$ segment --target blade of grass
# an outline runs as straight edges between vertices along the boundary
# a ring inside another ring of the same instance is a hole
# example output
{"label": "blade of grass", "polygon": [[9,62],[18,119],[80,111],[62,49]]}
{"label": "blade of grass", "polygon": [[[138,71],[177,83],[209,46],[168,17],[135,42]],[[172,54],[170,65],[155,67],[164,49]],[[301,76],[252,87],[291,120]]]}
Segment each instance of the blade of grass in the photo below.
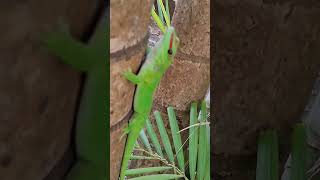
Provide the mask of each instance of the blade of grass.
{"label": "blade of grass", "polygon": [[[189,142],[189,166],[190,176],[191,180],[194,180],[196,175],[196,168],[197,158],[198,140],[198,127],[190,127],[189,134],[190,137]],[[197,103],[192,103],[190,111],[190,126],[195,125],[193,124],[197,123]]]}
{"label": "blade of grass", "polygon": [[210,171],[211,173],[210,165],[211,161],[210,160],[210,126],[208,125],[204,126],[206,127],[208,133],[207,134],[207,151],[208,159],[206,167],[206,173],[205,178],[206,180],[210,180]]}
{"label": "blade of grass", "polygon": [[166,0],[166,4],[165,2],[166,6],[166,10],[169,21],[170,23],[170,13],[168,0]]}
{"label": "blade of grass", "polygon": [[152,179],[157,180],[169,180],[183,177],[182,175],[168,174],[160,174],[156,175],[151,175],[138,177],[127,179],[130,180],[154,180]]}
{"label": "blade of grass", "polygon": [[307,170],[306,166],[307,152],[306,133],[303,124],[297,124],[294,129],[292,136],[292,164],[290,178],[292,180],[305,180],[307,179],[306,174],[306,170]]}
{"label": "blade of grass", "polygon": [[162,149],[156,134],[154,130],[153,129],[152,125],[149,119],[147,119],[146,122],[146,126],[147,132],[150,138],[152,143],[154,146],[156,150],[157,154],[164,158],[164,156],[162,152]]}
{"label": "blade of grass", "polygon": [[171,25],[170,20],[167,14],[164,6],[162,1],[160,1],[160,6],[162,10],[164,17],[164,18],[166,22],[167,27],[170,27],[170,23]]}
{"label": "blade of grass", "polygon": [[259,137],[258,144],[257,165],[256,176],[256,180],[278,180],[279,176],[279,172],[278,171],[279,167],[278,160],[279,157],[278,152],[278,146],[277,135],[275,130],[269,130],[267,131],[262,133]]}
{"label": "blade of grass", "polygon": [[143,128],[140,132],[139,137],[140,135],[140,139],[149,152],[152,152],[152,150],[148,139],[144,131],[144,130]]}
{"label": "blade of grass", "polygon": [[205,180],[211,180],[210,175],[210,171],[211,173],[210,168],[210,160],[208,160],[208,165],[206,171]]}
{"label": "blade of grass", "polygon": [[130,169],[126,171],[126,174],[127,176],[132,175],[137,175],[141,174],[150,173],[162,171],[168,170],[173,168],[169,166],[161,166],[159,167],[150,167],[144,168]]}
{"label": "blade of grass", "polygon": [[175,113],[172,107],[168,107],[167,109],[168,117],[170,125],[171,132],[172,134],[173,142],[179,167],[182,172],[185,172],[185,168],[184,166],[185,164],[183,151],[181,138],[180,134],[178,133],[179,131],[179,129]]}
{"label": "blade of grass", "polygon": [[[208,104],[206,100],[203,100],[201,108],[201,112],[203,112],[203,114],[201,114],[202,118],[202,123],[206,122],[209,124],[204,125],[204,126],[206,130],[206,136],[205,140],[206,144],[206,159],[209,159],[206,161],[205,178],[206,179],[210,177],[210,162],[211,164],[210,157],[210,130],[207,108],[208,108]],[[206,177],[207,176],[209,177]]]}
{"label": "blade of grass", "polygon": [[158,128],[158,129],[160,133],[161,139],[164,146],[166,152],[170,161],[170,162],[174,164],[174,158],[172,148],[168,135],[164,126],[163,121],[162,119],[159,111],[154,111],[154,114]]}
{"label": "blade of grass", "polygon": [[[197,166],[197,173],[198,173],[197,177],[199,178],[196,178],[200,180],[204,179],[206,172],[205,172],[208,159],[209,156],[207,150],[207,145],[208,147],[207,140],[207,130],[206,126],[200,126],[199,129],[199,150]],[[201,109],[200,113],[201,115],[200,122],[205,122],[206,120],[206,104],[204,100],[201,104]]]}
{"label": "blade of grass", "polygon": [[158,15],[156,14],[154,6],[153,7],[153,8],[151,12],[151,14],[154,20],[158,26],[160,30],[161,30],[164,34],[166,30]]}
{"label": "blade of grass", "polygon": [[157,0],[157,6],[158,14],[163,24],[164,22],[165,24],[164,20],[161,8],[160,3],[160,1],[163,1],[161,0]]}

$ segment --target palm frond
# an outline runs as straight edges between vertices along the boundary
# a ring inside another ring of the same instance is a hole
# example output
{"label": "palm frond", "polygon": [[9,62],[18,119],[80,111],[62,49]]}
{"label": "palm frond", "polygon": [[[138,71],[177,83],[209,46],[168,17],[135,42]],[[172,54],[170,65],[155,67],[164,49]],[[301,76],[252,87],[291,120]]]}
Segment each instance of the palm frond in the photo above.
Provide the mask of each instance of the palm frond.
{"label": "palm frond", "polygon": [[156,13],[155,11],[155,7],[153,5],[153,10],[152,8],[151,14],[154,20],[158,26],[160,30],[161,30],[164,34],[166,30],[165,27],[162,22],[160,18]]}
{"label": "palm frond", "polygon": [[144,145],[148,150],[150,152],[152,152],[151,146],[147,137],[143,129],[141,130],[139,135],[140,139]]}
{"label": "palm frond", "polygon": [[154,114],[158,128],[162,142],[164,146],[164,148],[168,157],[170,161],[170,162],[174,164],[174,157],[172,147],[170,142],[169,137],[166,130],[161,116],[159,111],[155,111]]}
{"label": "palm frond", "polygon": [[[258,142],[257,164],[256,175],[256,180],[279,180],[279,155],[277,135],[275,130],[268,130],[260,135]],[[292,147],[292,152],[290,158],[286,165],[286,170],[281,179],[300,180],[307,180],[307,175],[311,173],[311,169],[307,173],[307,161],[309,158],[309,152],[307,148],[306,135],[304,124],[300,123],[294,127],[291,139]],[[311,175],[309,178],[312,178],[312,173]]]}
{"label": "palm frond", "polygon": [[[208,162],[209,157],[208,150],[209,145],[208,142],[208,138],[207,127],[205,126],[200,126],[199,129],[199,149],[197,167],[197,179],[204,179],[206,174],[206,167],[208,166],[209,160]],[[206,111],[206,103],[203,101],[201,104],[200,118],[200,122],[205,122],[207,118],[205,117],[207,116]]]}
{"label": "palm frond", "polygon": [[161,146],[156,134],[153,128],[149,119],[147,119],[146,124],[147,133],[148,133],[152,143],[153,143],[154,146],[158,155],[160,155],[163,159],[164,157],[164,155],[163,155]]}
{"label": "palm frond", "polygon": [[257,163],[256,176],[256,180],[278,180],[279,178],[279,173],[278,171],[279,167],[278,157],[279,159],[278,150],[278,143],[276,131],[272,130],[267,130],[269,131],[264,132],[259,136],[258,145]]}
{"label": "palm frond", "polygon": [[[130,160],[158,160],[164,166],[138,168],[134,169],[130,169],[126,171],[126,176],[140,176],[131,178],[132,179],[178,179],[180,176],[186,180],[210,180],[210,163],[208,160],[210,156],[210,142],[208,131],[209,133],[209,123],[207,117],[207,112],[206,103],[203,101],[201,105],[201,109],[198,117],[197,103],[192,103],[190,111],[190,126],[184,129],[189,131],[189,136],[182,144],[181,131],[183,130],[179,130],[178,121],[175,113],[173,107],[168,107],[167,111],[171,135],[170,139],[168,134],[159,111],[154,111],[154,115],[156,122],[156,126],[152,125],[149,119],[147,119],[146,126],[146,131],[141,131],[140,136],[140,140],[144,146],[135,147],[135,151],[140,151],[143,155],[138,156],[133,155]],[[184,154],[184,150],[188,151],[187,162],[186,160]],[[188,166],[189,174],[188,178],[185,171]],[[160,140],[156,133],[157,131],[160,135]],[[170,140],[172,138],[173,148]],[[165,155],[162,151],[163,148],[165,151]]]}
{"label": "palm frond", "polygon": [[126,171],[126,175],[138,175],[148,173],[152,173],[156,172],[163,171],[170,169],[172,169],[172,167],[168,166],[162,166],[158,167],[153,167],[141,168],[133,169],[129,169]]}
{"label": "palm frond", "polygon": [[174,111],[172,107],[168,107],[167,111],[168,113],[168,117],[171,129],[172,136],[175,149],[176,155],[178,162],[178,163],[180,170],[184,172],[185,170],[185,163],[183,154],[181,138],[180,133],[178,133],[179,129],[177,122],[177,120]]}
{"label": "palm frond", "polygon": [[306,135],[304,126],[301,124],[297,124],[294,129],[292,136],[292,165],[290,173],[290,179],[293,180],[305,180],[307,179],[306,174],[307,169],[306,168],[307,151]]}
{"label": "palm frond", "polygon": [[162,1],[163,0],[160,0],[160,6],[162,10],[164,17],[164,18],[166,22],[167,27],[169,27],[171,23],[170,22],[170,17],[166,11],[166,10]]}
{"label": "palm frond", "polygon": [[[189,134],[190,138],[189,141],[189,167],[190,179],[193,180],[195,179],[196,175],[197,156],[198,142],[198,128],[196,127],[190,127]],[[197,103],[192,103],[190,111],[190,126],[193,126],[196,122],[197,124]]]}
{"label": "palm frond", "polygon": [[157,0],[157,6],[158,14],[162,23],[164,24],[165,23],[164,20],[161,7],[160,5],[160,1],[163,1],[161,0]]}
{"label": "palm frond", "polygon": [[155,22],[159,28],[164,34],[166,30],[166,27],[164,26],[170,27],[171,23],[169,9],[169,4],[168,0],[166,0],[165,5],[165,7],[162,0],[157,0],[157,7],[158,15],[156,12],[154,4],[152,8],[151,14]]}

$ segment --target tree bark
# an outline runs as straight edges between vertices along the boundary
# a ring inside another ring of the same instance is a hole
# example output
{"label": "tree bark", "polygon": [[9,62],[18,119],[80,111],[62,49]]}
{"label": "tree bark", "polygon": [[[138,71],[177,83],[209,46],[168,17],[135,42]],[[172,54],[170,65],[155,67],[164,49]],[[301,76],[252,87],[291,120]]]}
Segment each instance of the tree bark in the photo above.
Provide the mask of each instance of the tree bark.
{"label": "tree bark", "polygon": [[[320,33],[320,24],[318,20],[320,13],[320,4],[316,1],[309,2],[289,0],[279,0],[257,1],[246,0],[240,1],[232,0],[222,1],[218,0],[214,5],[214,35],[215,39],[213,69],[213,84],[214,88],[213,97],[215,121],[213,127],[214,157],[216,177],[229,180],[234,179],[254,179],[256,147],[258,133],[267,128],[275,128],[279,131],[281,145],[288,145],[292,125],[299,120],[307,101],[320,64]],[[248,162],[244,166],[243,161]]]}
{"label": "tree bark", "polygon": [[127,125],[132,113],[132,105],[135,85],[125,80],[121,74],[130,67],[134,73],[136,73],[144,56],[147,43],[147,28],[150,18],[150,13],[152,1],[150,0],[135,0],[123,1],[111,0],[111,5],[110,9],[111,13],[110,40],[110,93],[110,134],[110,179],[114,180],[118,179],[125,142],[125,138],[120,140],[121,135],[123,134],[123,130]]}
{"label": "tree bark", "polygon": [[83,33],[95,11],[96,4],[91,1],[86,0],[76,1],[71,0],[65,1],[30,1],[26,2],[14,1],[6,1],[0,3],[1,14],[0,18],[1,26],[0,35],[1,43],[0,47],[1,61],[0,71],[2,75],[0,77],[0,179],[21,180],[19,179],[31,180],[42,180],[60,159],[66,151],[70,143],[70,138],[76,104],[76,99],[79,92],[80,78],[80,74],[72,69],[68,66],[63,64],[45,50],[39,39],[41,32],[54,30],[59,17],[70,22],[72,32],[76,37],[80,37]]}

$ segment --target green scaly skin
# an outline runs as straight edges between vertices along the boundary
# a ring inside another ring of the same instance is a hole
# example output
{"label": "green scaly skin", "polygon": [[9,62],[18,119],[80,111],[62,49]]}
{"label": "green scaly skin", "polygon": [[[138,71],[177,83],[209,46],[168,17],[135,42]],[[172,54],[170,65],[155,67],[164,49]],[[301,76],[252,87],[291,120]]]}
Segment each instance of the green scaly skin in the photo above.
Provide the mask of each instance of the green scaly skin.
{"label": "green scaly skin", "polygon": [[[133,149],[140,132],[145,125],[146,120],[151,111],[153,102],[153,96],[156,89],[161,79],[169,67],[173,62],[177,49],[179,45],[179,40],[177,36],[173,27],[168,27],[162,39],[151,51],[147,56],[146,60],[141,69],[137,75],[133,74],[130,70],[123,73],[124,77],[134,84],[137,84],[134,100],[134,113],[132,118],[129,123],[128,127],[125,129],[125,133],[128,133],[128,136],[125,150],[122,162],[120,176],[120,180],[124,180],[125,174],[126,169],[127,171],[128,161],[130,160]],[[169,53],[170,41],[172,36],[172,45],[171,49],[172,53]]]}
{"label": "green scaly skin", "polygon": [[67,180],[107,180],[108,178],[106,173],[107,163],[107,145],[108,141],[106,133],[107,127],[106,111],[107,89],[107,70],[106,63],[109,57],[107,57],[109,47],[107,42],[108,38],[108,30],[106,20],[100,24],[89,46],[77,41],[65,30],[54,32],[47,34],[43,40],[50,52],[58,56],[66,64],[70,65],[75,69],[86,73],[87,76],[79,109],[77,116],[76,127],[76,162],[66,177]]}

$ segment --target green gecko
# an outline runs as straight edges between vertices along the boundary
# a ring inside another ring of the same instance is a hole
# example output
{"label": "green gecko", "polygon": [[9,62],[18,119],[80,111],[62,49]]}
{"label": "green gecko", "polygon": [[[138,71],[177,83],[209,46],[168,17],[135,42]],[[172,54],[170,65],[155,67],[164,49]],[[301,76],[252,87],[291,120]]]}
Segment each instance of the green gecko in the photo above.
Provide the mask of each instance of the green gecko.
{"label": "green gecko", "polygon": [[125,130],[125,133],[128,133],[125,150],[122,162],[120,176],[120,180],[124,180],[126,170],[135,144],[140,132],[143,128],[148,117],[152,109],[153,100],[153,96],[156,89],[162,77],[171,64],[172,64],[179,45],[179,40],[177,36],[174,28],[171,26],[166,29],[166,31],[162,39],[149,53],[146,58],[145,62],[142,66],[138,74],[136,75],[129,70],[123,73],[124,77],[133,83],[137,85],[134,98],[134,113],[130,121],[128,126]]}
{"label": "green gecko", "polygon": [[89,46],[77,41],[69,34],[67,29],[62,29],[57,32],[48,33],[43,40],[49,51],[56,55],[66,64],[70,65],[75,69],[87,74],[76,122],[76,161],[66,178],[68,180],[87,180],[91,179],[96,180],[104,180],[108,179],[107,174],[107,148],[108,140],[106,135],[108,124],[106,112],[107,112],[107,78],[109,78],[107,74],[107,65],[109,47],[108,38],[108,22],[104,19],[96,31],[91,41]]}

